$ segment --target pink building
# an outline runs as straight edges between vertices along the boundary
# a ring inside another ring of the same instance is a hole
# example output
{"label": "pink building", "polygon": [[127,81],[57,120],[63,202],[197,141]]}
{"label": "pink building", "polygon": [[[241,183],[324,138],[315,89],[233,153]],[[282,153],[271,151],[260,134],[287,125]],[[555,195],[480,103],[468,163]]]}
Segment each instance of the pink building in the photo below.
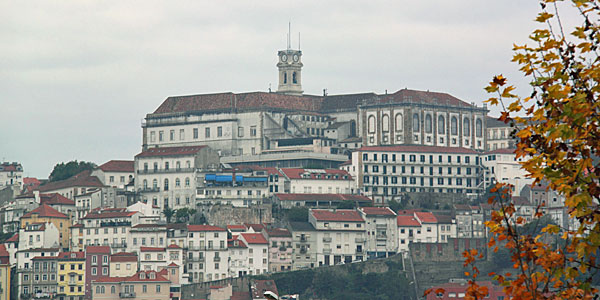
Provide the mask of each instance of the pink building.
{"label": "pink building", "polygon": [[290,271],[292,267],[292,257],[293,253],[292,240],[292,236],[288,229],[281,228],[274,228],[273,230],[267,231],[268,240],[269,244],[269,256],[270,264],[269,266],[272,272]]}

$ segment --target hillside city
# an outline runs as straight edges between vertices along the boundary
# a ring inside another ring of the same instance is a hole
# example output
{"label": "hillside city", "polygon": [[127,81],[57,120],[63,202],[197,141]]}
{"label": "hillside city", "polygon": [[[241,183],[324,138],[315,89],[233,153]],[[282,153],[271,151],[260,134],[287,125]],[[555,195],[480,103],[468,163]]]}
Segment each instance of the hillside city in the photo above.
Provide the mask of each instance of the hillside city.
{"label": "hillside city", "polygon": [[[564,198],[527,178],[514,154],[512,128],[489,114],[489,110],[442,92],[401,89],[391,92],[330,95],[324,90],[322,95],[305,95],[302,86],[302,51],[288,48],[277,52],[278,86],[274,91],[238,93],[229,92],[168,97],[143,119],[140,151],[130,157],[111,160],[62,180],[24,177],[25,170],[19,161],[0,164],[0,226],[5,237],[0,246],[0,300],[17,299],[165,299],[272,299],[264,292],[271,292],[281,299],[300,299],[301,295],[282,288],[268,275],[389,260],[400,261],[404,269],[420,261],[461,260],[459,249],[484,248],[489,234],[484,224],[493,209],[484,199],[495,182],[511,183],[518,216],[531,221],[538,205],[545,202],[544,213],[564,228],[573,228],[564,205]],[[443,299],[462,298],[467,287],[458,279],[438,285],[446,289]],[[406,274],[415,294],[433,286],[419,282],[413,268]],[[490,299],[504,299],[500,289],[490,285]]]}

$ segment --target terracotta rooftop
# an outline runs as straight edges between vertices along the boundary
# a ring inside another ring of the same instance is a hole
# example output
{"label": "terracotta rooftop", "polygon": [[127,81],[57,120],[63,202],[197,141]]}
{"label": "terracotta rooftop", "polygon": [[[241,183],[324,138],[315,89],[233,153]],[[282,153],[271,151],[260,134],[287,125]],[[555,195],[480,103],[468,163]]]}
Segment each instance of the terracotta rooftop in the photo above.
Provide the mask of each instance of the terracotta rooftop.
{"label": "terracotta rooftop", "polygon": [[237,225],[233,224],[235,225],[227,225],[226,228],[231,231],[245,231],[246,229],[245,225]]}
{"label": "terracotta rooftop", "polygon": [[155,247],[140,247],[140,252],[164,252],[165,250],[165,248]]}
{"label": "terracotta rooftop", "polygon": [[207,146],[203,145],[201,146],[196,146],[174,147],[169,147],[151,148],[141,152],[135,156],[136,158],[141,157],[154,157],[169,156],[192,155],[196,154],[199,151]]}
{"label": "terracotta rooftop", "polygon": [[95,219],[112,218],[116,218],[129,217],[134,215],[139,212],[135,211],[131,212],[126,210],[125,208],[119,208],[105,209],[99,208],[91,211],[87,213],[85,217],[82,219]]}
{"label": "terracotta rooftop", "polygon": [[19,240],[19,234],[17,233],[12,236],[12,237],[5,241],[6,242],[18,242]]}
{"label": "terracotta rooftop", "polygon": [[369,151],[388,152],[400,152],[423,153],[442,153],[465,154],[480,154],[477,151],[470,149],[459,147],[450,147],[432,146],[410,145],[398,145],[396,146],[368,146],[359,148],[357,151],[361,151],[365,152]]}
{"label": "terracotta rooftop", "polygon": [[110,254],[111,252],[111,248],[108,246],[86,246],[85,251],[87,253],[106,253]]}
{"label": "terracotta rooftop", "polygon": [[264,236],[260,233],[240,233],[240,235],[245,242],[250,245],[251,244],[268,244],[268,242]]}
{"label": "terracotta rooftop", "polygon": [[382,96],[380,103],[417,103],[433,105],[446,105],[466,107],[474,107],[474,106],[449,94],[441,92],[419,91],[415,90],[403,89],[391,94],[386,96]]}
{"label": "terracotta rooftop", "polygon": [[105,172],[124,172],[133,173],[134,171],[134,161],[122,160],[111,160],[98,167],[100,169],[104,171]]}
{"label": "terracotta rooftop", "polygon": [[203,231],[227,231],[224,228],[210,225],[187,225],[188,231],[196,232]]}
{"label": "terracotta rooftop", "polygon": [[72,187],[104,187],[101,181],[95,176],[91,176],[91,170],[86,170],[71,177],[67,179],[53,182],[49,182],[39,187],[40,192],[44,192],[57,190]]}
{"label": "terracotta rooftop", "polygon": [[264,299],[264,294],[266,291],[270,291],[279,296],[278,290],[274,280],[253,280],[252,284],[251,285],[251,292],[254,300],[255,299]]}
{"label": "terracotta rooftop", "polygon": [[421,221],[421,223],[437,223],[437,220],[433,213],[429,212],[415,212],[415,217]]}
{"label": "terracotta rooftop", "polygon": [[421,225],[419,221],[413,216],[409,215],[398,215],[397,218],[397,224],[398,226],[407,227],[420,227]]}
{"label": "terracotta rooftop", "polygon": [[61,252],[58,254],[58,258],[61,260],[80,259],[85,259],[85,253],[83,252]]}
{"label": "terracotta rooftop", "polygon": [[309,213],[313,215],[317,221],[327,221],[350,222],[364,222],[363,218],[361,217],[360,213],[355,210],[340,209],[333,211],[327,210],[311,209]]}
{"label": "terracotta rooftop", "polygon": [[234,235],[233,234],[232,239],[228,239],[228,248],[247,248],[247,245],[241,240],[240,240],[238,235]]}
{"label": "terracotta rooftop", "polygon": [[181,249],[181,247],[175,244],[172,244],[167,247],[169,249]]}
{"label": "terracotta rooftop", "polygon": [[[158,272],[154,271],[140,271],[135,274],[129,277],[102,277],[97,279],[92,282],[99,282],[168,282],[170,281]],[[149,275],[154,272],[154,279]],[[141,278],[140,274],[144,273],[144,278]]]}
{"label": "terracotta rooftop", "polygon": [[275,228],[267,232],[268,236],[271,237],[291,237],[291,233],[287,229],[283,228]]}
{"label": "terracotta rooftop", "polygon": [[516,149],[512,148],[500,148],[502,149],[498,149],[486,152],[485,154],[489,155],[490,154],[515,154]]}
{"label": "terracotta rooftop", "polygon": [[51,193],[49,194],[40,194],[40,202],[41,204],[54,205],[75,205],[74,201],[61,195],[57,193]]}
{"label": "terracotta rooftop", "polygon": [[323,180],[352,180],[352,176],[346,171],[337,169],[313,169],[291,168],[282,168],[281,171],[287,178],[292,179],[300,179]]}
{"label": "terracotta rooftop", "polygon": [[370,215],[389,216],[396,216],[396,212],[395,214],[389,207],[362,207],[364,208],[360,208],[366,215]]}
{"label": "terracotta rooftop", "polygon": [[62,218],[66,219],[70,218],[66,215],[49,206],[45,204],[42,204],[37,208],[26,214],[21,217],[24,218],[29,218],[33,216],[33,215],[37,215],[38,219],[39,217],[50,218]]}

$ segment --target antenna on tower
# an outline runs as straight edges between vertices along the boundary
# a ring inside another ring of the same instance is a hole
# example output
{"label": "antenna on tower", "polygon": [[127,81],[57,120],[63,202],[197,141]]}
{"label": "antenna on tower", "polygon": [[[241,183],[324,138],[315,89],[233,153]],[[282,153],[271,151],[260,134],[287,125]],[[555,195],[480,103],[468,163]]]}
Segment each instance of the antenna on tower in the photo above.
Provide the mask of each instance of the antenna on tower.
{"label": "antenna on tower", "polygon": [[298,50],[300,50],[300,31],[298,34]]}
{"label": "antenna on tower", "polygon": [[288,26],[288,42],[287,49],[290,50],[291,48],[291,21],[289,21]]}

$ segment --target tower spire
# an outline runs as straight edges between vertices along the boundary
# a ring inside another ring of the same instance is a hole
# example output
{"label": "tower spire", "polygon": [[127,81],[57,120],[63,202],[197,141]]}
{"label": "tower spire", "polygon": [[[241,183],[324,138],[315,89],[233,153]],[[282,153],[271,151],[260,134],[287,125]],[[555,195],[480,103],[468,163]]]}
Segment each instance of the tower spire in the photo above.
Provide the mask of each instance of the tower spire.
{"label": "tower spire", "polygon": [[289,21],[288,26],[288,38],[287,49],[290,50],[291,48],[291,21]]}

